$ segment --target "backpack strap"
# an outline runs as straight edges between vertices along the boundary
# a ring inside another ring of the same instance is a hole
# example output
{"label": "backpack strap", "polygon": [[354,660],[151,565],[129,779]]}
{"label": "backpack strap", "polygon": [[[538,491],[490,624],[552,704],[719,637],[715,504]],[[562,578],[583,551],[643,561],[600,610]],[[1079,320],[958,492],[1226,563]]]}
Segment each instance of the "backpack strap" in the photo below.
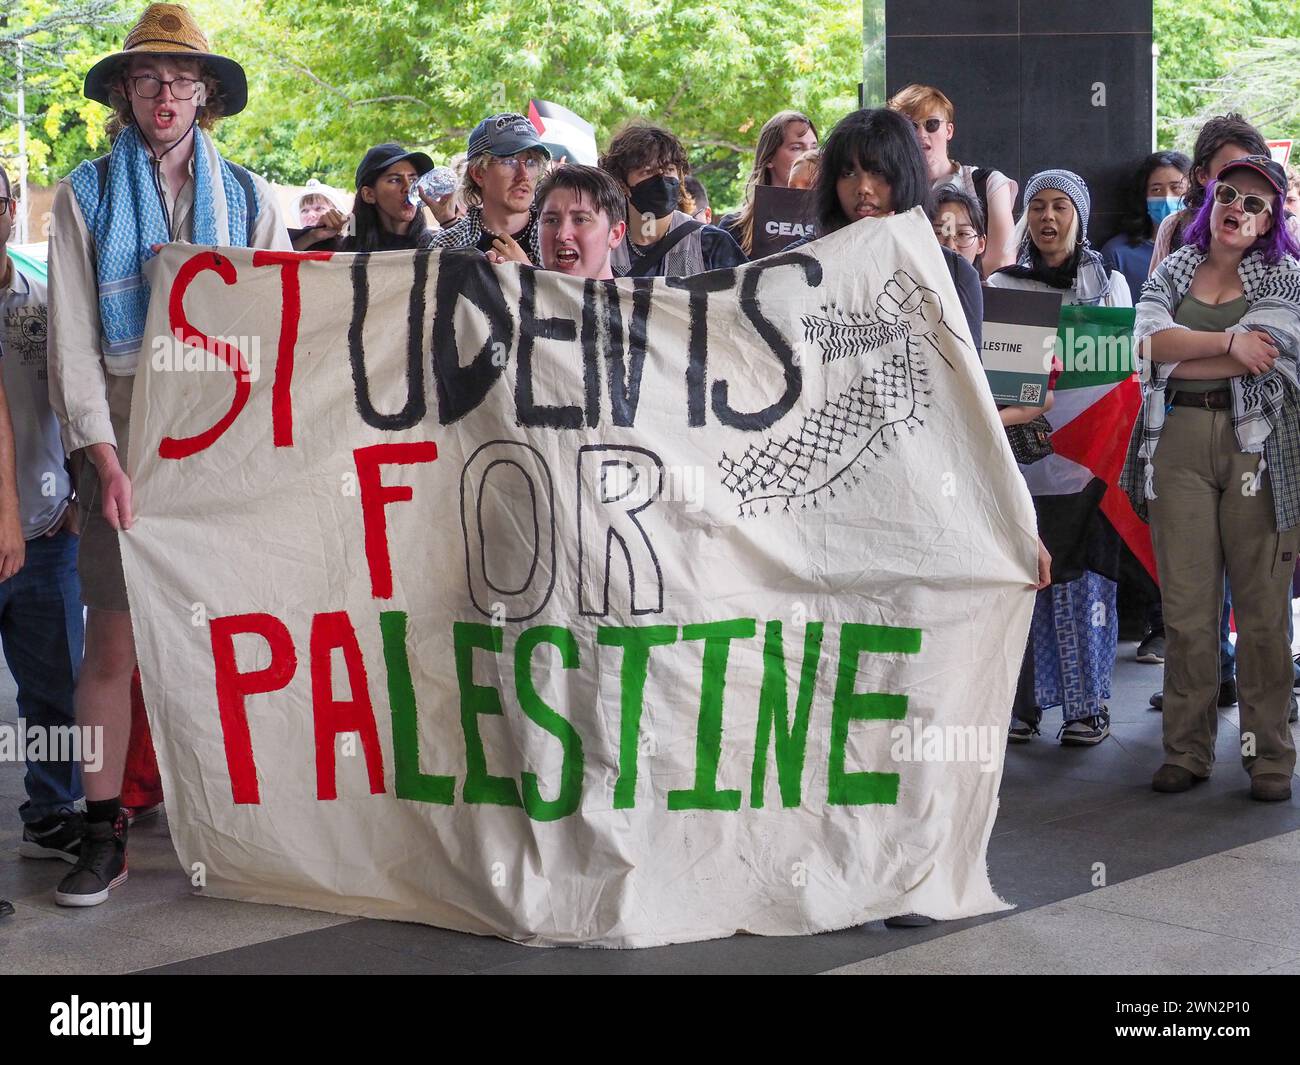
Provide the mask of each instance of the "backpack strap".
{"label": "backpack strap", "polygon": [[[246,209],[246,246],[252,247],[257,211],[256,192],[251,174],[247,169],[238,164],[226,160],[222,160],[239,183],[244,193]],[[102,199],[107,178],[110,156],[106,154],[93,160],[98,186],[99,198]]]}
{"label": "backpack strap", "polygon": [[704,228],[704,224],[693,220],[682,224],[674,229],[661,240],[654,251],[642,258],[633,262],[625,277],[651,277],[670,250],[692,233]]}
{"label": "backpack strap", "polygon": [[987,187],[992,171],[988,168],[979,167],[972,172],[972,181],[978,201],[984,213],[986,229],[988,225],[988,210]]}
{"label": "backpack strap", "polygon": [[244,191],[246,210],[246,247],[252,247],[257,211],[256,193],[252,177],[249,171],[240,165],[227,160],[223,160]]}
{"label": "backpack strap", "polygon": [[98,198],[102,200],[108,173],[110,158],[108,153],[93,160],[92,165],[95,170],[97,180],[98,194]]}

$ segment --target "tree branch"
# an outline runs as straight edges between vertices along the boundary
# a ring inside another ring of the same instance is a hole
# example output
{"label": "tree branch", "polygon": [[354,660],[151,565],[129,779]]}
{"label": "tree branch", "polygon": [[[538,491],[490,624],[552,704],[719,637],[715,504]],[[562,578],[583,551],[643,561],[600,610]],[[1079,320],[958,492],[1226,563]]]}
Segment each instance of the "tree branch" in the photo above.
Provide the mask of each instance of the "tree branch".
{"label": "tree branch", "polygon": [[341,89],[327,82],[305,66],[293,60],[284,58],[281,64],[306,76],[321,87],[337,96],[350,106],[361,106],[372,104],[394,102],[405,102],[431,109],[431,105],[426,101],[407,95],[394,95],[357,99],[350,97]]}

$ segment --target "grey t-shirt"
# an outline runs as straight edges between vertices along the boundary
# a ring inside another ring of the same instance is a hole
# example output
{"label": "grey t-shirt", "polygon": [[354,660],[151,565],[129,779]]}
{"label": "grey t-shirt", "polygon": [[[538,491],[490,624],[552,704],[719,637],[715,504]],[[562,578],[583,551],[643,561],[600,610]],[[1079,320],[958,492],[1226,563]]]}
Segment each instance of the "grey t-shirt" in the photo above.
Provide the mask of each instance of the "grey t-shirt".
{"label": "grey t-shirt", "polygon": [[11,259],[12,272],[9,285],[0,291],[0,306],[3,312],[3,329],[0,338],[4,350],[0,365],[14,432],[18,489],[23,537],[29,540],[45,534],[60,521],[73,495],[57,420],[50,405],[47,360],[48,317],[46,285],[23,273]]}

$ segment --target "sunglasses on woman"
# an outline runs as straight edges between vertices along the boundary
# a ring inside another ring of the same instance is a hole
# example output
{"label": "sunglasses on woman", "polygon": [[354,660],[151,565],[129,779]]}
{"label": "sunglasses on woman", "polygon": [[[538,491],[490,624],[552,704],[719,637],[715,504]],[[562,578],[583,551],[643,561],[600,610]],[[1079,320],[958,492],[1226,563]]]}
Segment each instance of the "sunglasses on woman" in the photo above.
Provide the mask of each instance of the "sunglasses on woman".
{"label": "sunglasses on woman", "polygon": [[1272,208],[1271,204],[1263,197],[1251,194],[1244,194],[1232,186],[1221,181],[1215,185],[1214,198],[1216,203],[1225,207],[1232,207],[1240,200],[1244,211],[1251,215],[1259,215],[1265,212],[1271,212]]}
{"label": "sunglasses on woman", "polygon": [[943,120],[937,117],[933,117],[926,120],[922,123],[911,121],[915,131],[919,133],[923,125],[926,132],[932,134],[937,133],[943,124]]}

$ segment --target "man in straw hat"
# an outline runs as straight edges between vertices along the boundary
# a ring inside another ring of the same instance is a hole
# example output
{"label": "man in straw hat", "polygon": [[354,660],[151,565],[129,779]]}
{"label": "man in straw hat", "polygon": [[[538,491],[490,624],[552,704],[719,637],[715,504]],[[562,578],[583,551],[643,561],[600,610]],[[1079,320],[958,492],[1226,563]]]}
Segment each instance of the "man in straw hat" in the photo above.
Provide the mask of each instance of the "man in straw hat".
{"label": "man in straw hat", "polygon": [[208,133],[217,119],[240,112],[247,102],[246,76],[238,63],[212,52],[187,8],[173,4],[151,3],[127,36],[122,50],[95,63],[85,78],[84,95],[113,108],[111,154],[79,166],[59,184],[53,204],[49,276],[49,355],[51,400],[61,424],[66,450],[80,459],[78,490],[84,516],[78,560],[83,602],[88,606],[85,652],[75,697],[79,725],[100,728],[104,754],[100,771],[86,774],[87,817],[78,863],[55,891],[56,903],[69,906],[97,906],[126,876],[126,820],[119,805],[131,720],[129,694],[135,651],[117,536],[132,526],[132,490],[124,469],[133,378],[142,342],[150,287],[142,269],[160,245],[170,242],[290,250],[288,235],[267,182],[221,157]]}

